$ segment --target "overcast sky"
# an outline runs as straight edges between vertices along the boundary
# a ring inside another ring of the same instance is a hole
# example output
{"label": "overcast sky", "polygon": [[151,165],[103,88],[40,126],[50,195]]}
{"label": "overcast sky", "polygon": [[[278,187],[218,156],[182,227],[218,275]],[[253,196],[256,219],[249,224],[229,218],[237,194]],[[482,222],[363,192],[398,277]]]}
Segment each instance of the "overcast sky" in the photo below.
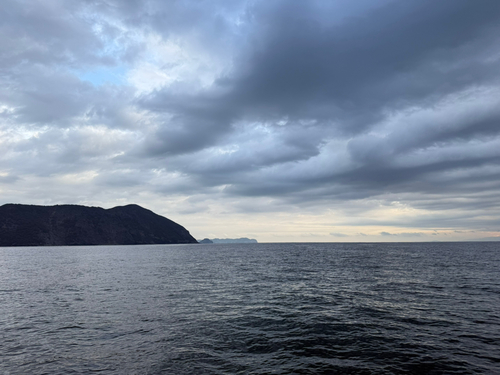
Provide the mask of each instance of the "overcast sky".
{"label": "overcast sky", "polygon": [[184,225],[197,238],[251,237],[263,242],[290,241],[398,241],[459,240],[500,236],[500,0],[359,0],[355,1],[247,0],[76,0],[3,0],[0,23],[0,203],[53,204],[69,203],[108,207],[137,203]]}

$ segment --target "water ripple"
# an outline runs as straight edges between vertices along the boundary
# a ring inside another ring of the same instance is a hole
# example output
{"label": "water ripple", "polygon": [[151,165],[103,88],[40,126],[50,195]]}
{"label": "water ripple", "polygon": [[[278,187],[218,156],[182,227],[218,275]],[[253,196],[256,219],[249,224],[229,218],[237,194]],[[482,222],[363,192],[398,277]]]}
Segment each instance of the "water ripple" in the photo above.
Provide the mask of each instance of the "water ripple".
{"label": "water ripple", "polygon": [[2,264],[0,271],[0,374],[281,374],[500,374],[500,280],[500,246],[494,243],[428,243],[424,244],[276,244],[18,248],[0,248]]}

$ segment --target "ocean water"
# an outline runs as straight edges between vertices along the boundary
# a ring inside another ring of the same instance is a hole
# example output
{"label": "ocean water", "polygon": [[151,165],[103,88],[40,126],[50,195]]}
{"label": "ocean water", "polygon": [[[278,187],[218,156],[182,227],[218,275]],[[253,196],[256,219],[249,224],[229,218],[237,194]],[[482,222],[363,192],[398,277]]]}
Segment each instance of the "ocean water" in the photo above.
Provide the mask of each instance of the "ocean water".
{"label": "ocean water", "polygon": [[298,244],[177,245],[19,248],[0,248],[0,374],[404,374],[500,374],[500,243]]}

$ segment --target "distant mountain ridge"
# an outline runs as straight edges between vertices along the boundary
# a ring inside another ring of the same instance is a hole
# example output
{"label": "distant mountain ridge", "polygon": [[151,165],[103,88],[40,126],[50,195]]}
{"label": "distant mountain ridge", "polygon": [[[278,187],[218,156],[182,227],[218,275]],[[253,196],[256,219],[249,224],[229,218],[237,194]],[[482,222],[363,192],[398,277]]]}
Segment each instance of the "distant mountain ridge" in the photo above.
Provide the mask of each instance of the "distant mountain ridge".
{"label": "distant mountain ridge", "polygon": [[231,239],[226,238],[224,239],[215,238],[210,240],[212,241],[212,242],[217,244],[218,243],[222,243],[220,244],[227,243],[258,243],[258,241],[254,239],[245,238]]}
{"label": "distant mountain ridge", "polygon": [[134,204],[107,209],[76,205],[36,206],[38,205],[6,204],[0,207],[0,246],[50,246],[73,245],[121,245],[144,244],[165,244],[198,243],[184,227],[168,219],[142,207]]}

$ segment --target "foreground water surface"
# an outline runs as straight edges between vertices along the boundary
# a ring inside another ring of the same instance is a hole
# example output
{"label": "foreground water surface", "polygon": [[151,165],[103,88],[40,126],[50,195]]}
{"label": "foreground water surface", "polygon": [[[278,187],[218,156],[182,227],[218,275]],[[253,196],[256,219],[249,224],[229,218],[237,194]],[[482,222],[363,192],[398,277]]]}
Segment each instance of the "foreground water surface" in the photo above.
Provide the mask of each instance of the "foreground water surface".
{"label": "foreground water surface", "polygon": [[477,374],[500,374],[500,243],[433,243],[385,244],[264,244],[0,248],[0,374],[273,374]]}

